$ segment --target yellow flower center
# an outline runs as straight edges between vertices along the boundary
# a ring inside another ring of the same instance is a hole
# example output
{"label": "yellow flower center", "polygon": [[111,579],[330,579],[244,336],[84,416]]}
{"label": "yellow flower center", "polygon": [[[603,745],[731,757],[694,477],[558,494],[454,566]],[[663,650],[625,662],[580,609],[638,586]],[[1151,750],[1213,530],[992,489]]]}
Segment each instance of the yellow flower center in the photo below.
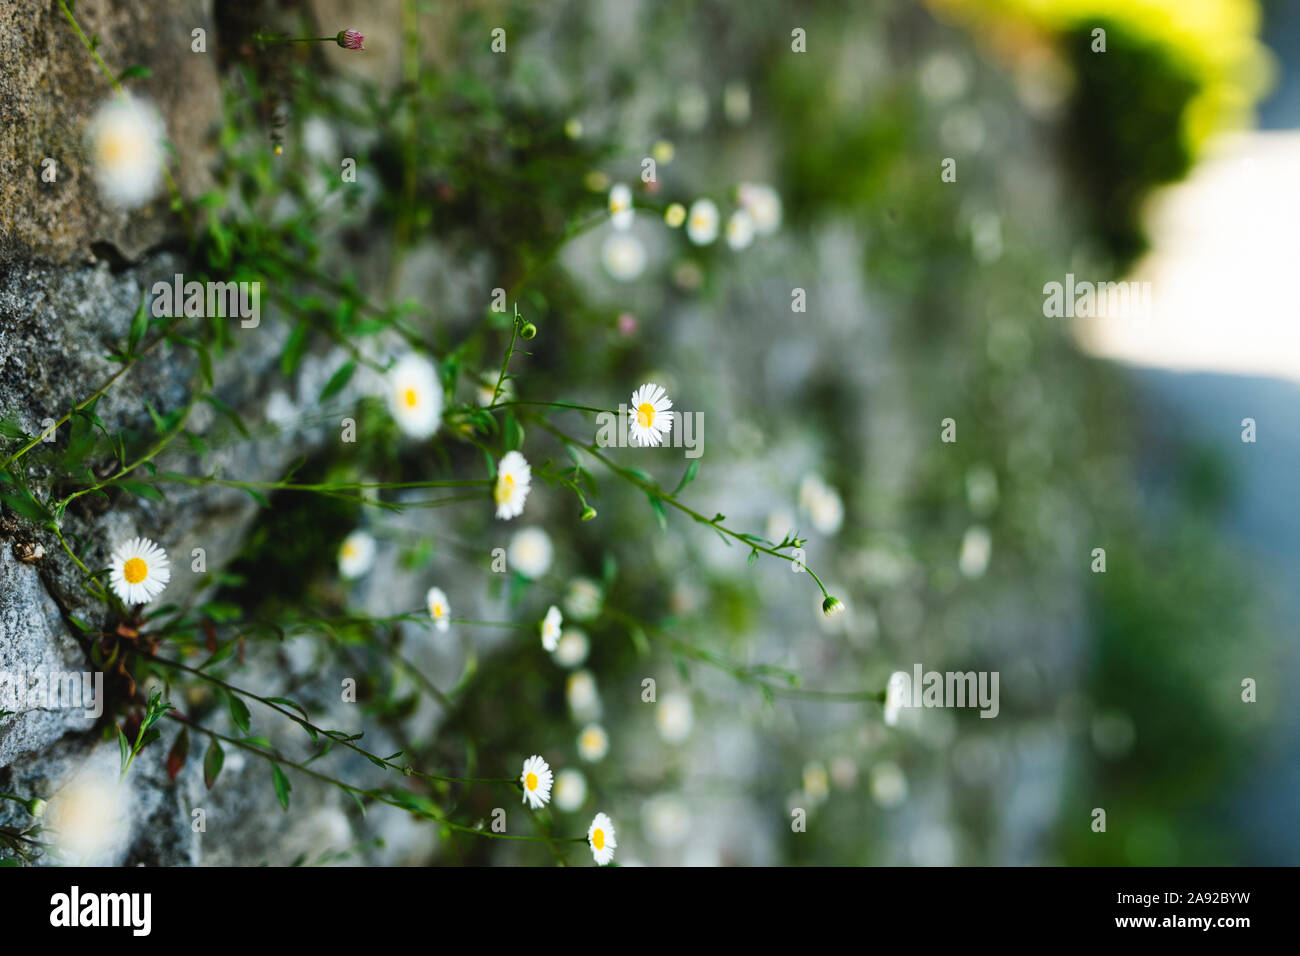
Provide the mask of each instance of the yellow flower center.
{"label": "yellow flower center", "polygon": [[146,562],[137,556],[128,560],[124,566],[123,573],[126,581],[131,584],[137,584],[144,580],[148,572],[148,568]]}
{"label": "yellow flower center", "polygon": [[647,429],[651,427],[654,421],[655,415],[655,407],[649,403],[642,403],[637,410],[637,421],[640,426]]}
{"label": "yellow flower center", "polygon": [[538,781],[536,774],[530,772],[526,775],[525,784],[528,790],[532,791],[537,789]]}
{"label": "yellow flower center", "polygon": [[353,542],[349,541],[344,543],[341,554],[346,558],[351,558],[357,556],[357,547]]}
{"label": "yellow flower center", "polygon": [[514,477],[509,474],[500,474],[495,488],[494,497],[497,504],[501,504],[507,500],[512,496],[515,484]]}
{"label": "yellow flower center", "polygon": [[439,603],[435,603],[433,607],[433,617],[440,617],[444,614],[443,606]]}
{"label": "yellow flower center", "polygon": [[402,399],[407,408],[414,408],[418,403],[418,396],[417,391],[413,388],[406,388],[403,394]]}
{"label": "yellow flower center", "polygon": [[598,828],[594,830],[592,837],[592,842],[595,849],[599,851],[603,849],[605,845],[605,837],[602,829]]}

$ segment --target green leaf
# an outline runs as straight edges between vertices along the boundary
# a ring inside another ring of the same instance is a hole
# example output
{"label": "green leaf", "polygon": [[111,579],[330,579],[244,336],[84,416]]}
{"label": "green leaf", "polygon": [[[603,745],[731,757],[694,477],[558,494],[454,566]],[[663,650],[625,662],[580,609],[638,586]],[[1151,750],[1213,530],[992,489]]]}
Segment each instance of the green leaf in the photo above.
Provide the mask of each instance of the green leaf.
{"label": "green leaf", "polygon": [[699,459],[694,459],[689,464],[682,478],[670,496],[675,496],[696,478],[699,470]]}
{"label": "green leaf", "polygon": [[664,507],[662,501],[653,494],[647,493],[647,497],[651,506],[655,513],[661,529],[666,531],[666,516]]}
{"label": "green leaf", "polygon": [[132,320],[129,333],[127,352],[128,356],[134,356],[141,341],[148,327],[149,318],[146,306],[147,297],[142,296],[140,304]]}
{"label": "green leaf", "polygon": [[241,698],[233,694],[228,694],[231,717],[236,726],[245,734],[250,733],[251,717],[248,707]]}
{"label": "green leaf", "polygon": [[137,78],[147,78],[151,76],[152,72],[148,67],[137,64],[129,67],[122,72],[118,77],[119,82],[123,80]]}
{"label": "green leaf", "polygon": [[120,773],[124,775],[131,755],[131,746],[120,726],[115,724],[119,744],[120,754]]}
{"label": "green leaf", "polygon": [[203,768],[205,784],[208,789],[212,788],[220,773],[224,763],[224,753],[218,741],[214,738],[210,743],[205,754]]}
{"label": "green leaf", "polygon": [[335,372],[322,390],[319,397],[319,402],[325,402],[341,392],[353,375],[357,366],[356,361],[349,361]]}
{"label": "green leaf", "polygon": [[511,410],[507,410],[504,417],[503,433],[505,450],[508,452],[522,447],[524,439],[524,430]]}
{"label": "green leaf", "polygon": [[289,810],[291,786],[288,779],[278,764],[272,764],[273,778],[273,783],[278,799],[285,811]]}

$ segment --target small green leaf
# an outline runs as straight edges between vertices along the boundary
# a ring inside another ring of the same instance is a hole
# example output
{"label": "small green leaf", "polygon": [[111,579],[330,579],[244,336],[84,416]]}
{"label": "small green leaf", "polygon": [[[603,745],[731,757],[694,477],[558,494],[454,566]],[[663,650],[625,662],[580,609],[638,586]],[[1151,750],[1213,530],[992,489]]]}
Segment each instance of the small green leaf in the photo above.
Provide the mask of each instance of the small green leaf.
{"label": "small green leaf", "polygon": [[217,739],[212,739],[205,754],[203,768],[205,784],[209,790],[213,787],[221,771],[224,761],[224,753]]}
{"label": "small green leaf", "polygon": [[235,694],[228,695],[231,716],[236,726],[245,734],[250,733],[251,716],[247,705]]}
{"label": "small green leaf", "polygon": [[276,794],[282,807],[286,812],[289,808],[291,786],[288,779],[278,764],[272,764],[273,778],[273,783]]}
{"label": "small green leaf", "polygon": [[689,464],[682,478],[675,489],[671,492],[671,496],[675,496],[695,479],[699,470],[699,459],[694,459]]}
{"label": "small green leaf", "polygon": [[355,372],[357,365],[355,361],[349,361],[336,371],[331,377],[320,394],[319,401],[324,402],[339,394],[347,384]]}
{"label": "small green leaf", "polygon": [[147,78],[151,76],[152,72],[148,67],[137,64],[129,67],[122,72],[118,77],[119,82],[123,80],[137,78]]}

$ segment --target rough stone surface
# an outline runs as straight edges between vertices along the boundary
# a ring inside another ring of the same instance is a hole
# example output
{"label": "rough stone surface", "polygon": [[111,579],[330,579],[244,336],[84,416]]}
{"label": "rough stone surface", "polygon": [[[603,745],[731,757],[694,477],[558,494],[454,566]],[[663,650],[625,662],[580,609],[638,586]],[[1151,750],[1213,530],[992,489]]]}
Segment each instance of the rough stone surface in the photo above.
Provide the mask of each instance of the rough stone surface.
{"label": "rough stone surface", "polygon": [[[165,238],[171,226],[165,196],[131,214],[103,203],[86,161],[84,128],[98,105],[112,94],[112,87],[70,27],[57,0],[0,0],[0,264],[28,256],[59,262],[86,261],[101,242],[129,261]],[[212,154],[211,141],[220,112],[212,9],[209,0],[136,0],[130,3],[84,0],[76,4],[76,16],[87,37],[99,37],[99,54],[118,75],[135,64],[150,68],[151,76],[124,81],[131,93],[155,104],[165,120],[168,139],[184,162],[175,165],[178,187],[189,197],[202,191],[211,179],[204,159]],[[191,52],[191,30],[207,30],[208,53]],[[42,182],[42,160],[56,160],[57,181]]]}

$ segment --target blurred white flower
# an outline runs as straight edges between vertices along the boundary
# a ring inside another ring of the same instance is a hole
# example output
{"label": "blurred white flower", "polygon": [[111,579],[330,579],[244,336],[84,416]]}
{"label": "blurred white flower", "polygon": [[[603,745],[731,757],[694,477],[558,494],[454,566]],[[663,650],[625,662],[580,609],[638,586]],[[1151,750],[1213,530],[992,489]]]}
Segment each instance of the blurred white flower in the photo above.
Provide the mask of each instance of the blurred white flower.
{"label": "blurred white flower", "polygon": [[555,652],[561,632],[562,622],[562,614],[556,606],[551,604],[540,626],[541,640],[544,649],[549,652]]}
{"label": "blurred white flower", "polygon": [[969,578],[977,578],[985,574],[991,555],[991,536],[986,528],[976,525],[967,529],[963,536],[958,564],[962,574]]}
{"label": "blurred white flower", "polygon": [[835,758],[832,762],[830,773],[834,785],[841,789],[851,789],[856,783],[858,771],[857,765],[851,757],[841,755]]}
{"label": "blurred white flower", "polygon": [[447,631],[449,627],[449,605],[445,593],[437,587],[431,587],[426,594],[426,601],[429,613],[438,631],[443,632]]}
{"label": "blurred white flower", "polygon": [[602,263],[608,274],[617,281],[626,282],[634,280],[640,276],[644,270],[646,262],[646,255],[643,243],[633,235],[624,233],[615,233],[608,236],[603,243],[601,253]]}
{"label": "blurred white flower", "polygon": [[582,670],[571,674],[566,683],[566,694],[567,702],[575,719],[588,719],[598,716],[601,708],[599,696],[594,678],[588,670]]}
{"label": "blurred white flower", "polygon": [[580,119],[574,117],[567,120],[564,127],[565,135],[571,139],[576,140],[582,137],[583,133],[583,125]]}
{"label": "blurred white flower", "polygon": [[564,600],[566,610],[574,619],[587,622],[599,614],[603,600],[603,594],[599,585],[587,578],[577,577],[572,580]]}
{"label": "blurred white flower", "polygon": [[873,767],[870,776],[870,787],[873,798],[878,805],[886,809],[898,806],[906,799],[908,787],[905,776],[895,763],[885,761]]}
{"label": "blurred white flower", "polygon": [[88,135],[95,174],[100,191],[110,204],[127,208],[136,207],[152,199],[160,187],[163,175],[165,125],[153,107],[127,94],[114,96],[99,107],[88,128]]}
{"label": "blurred white flower", "polygon": [[656,722],[660,733],[664,740],[675,743],[685,740],[689,735],[693,726],[693,707],[688,695],[678,692],[671,692],[664,695],[656,706]]}
{"label": "blurred white flower", "polygon": [[745,123],[750,118],[751,110],[750,90],[747,84],[739,79],[730,82],[725,86],[723,96],[723,104],[724,114],[731,123],[738,125]]}
{"label": "blurred white flower", "polygon": [[779,195],[772,187],[762,184],[744,183],[738,187],[738,199],[740,204],[751,216],[755,230],[762,235],[769,235],[779,228],[782,218],[782,203]]}
{"label": "blurred white flower", "polygon": [[529,527],[520,530],[512,537],[507,554],[510,566],[528,579],[537,579],[546,574],[552,564],[553,548],[549,535],[541,528]]}
{"label": "blurred white flower", "polygon": [[838,532],[843,522],[843,504],[839,493],[823,481],[819,475],[809,474],[802,479],[799,490],[799,505],[809,516],[816,530],[824,535],[832,535]]}
{"label": "blurred white flower", "polygon": [[510,451],[500,460],[494,491],[494,500],[497,506],[496,517],[500,519],[512,519],[522,513],[530,489],[531,477],[531,469],[525,458],[517,451]]}
{"label": "blurred white flower", "polygon": [[690,241],[696,245],[702,246],[711,244],[717,237],[719,226],[719,212],[715,203],[708,199],[700,199],[693,203],[689,212],[687,224],[687,233]]}
{"label": "blurred white flower", "polygon": [[753,220],[748,212],[744,208],[735,210],[728,221],[726,228],[726,240],[731,249],[737,251],[743,250],[753,243],[755,229]]}
{"label": "blurred white flower", "polygon": [[825,801],[829,794],[829,778],[824,764],[815,761],[805,764],[802,775],[803,787],[803,792],[814,805]]}
{"label": "blurred white flower", "polygon": [[606,731],[600,725],[592,723],[583,728],[578,739],[578,749],[580,757],[587,762],[597,762],[603,759],[608,753],[609,741]]}
{"label": "blurred white flower", "polygon": [[443,394],[436,370],[431,362],[420,354],[412,352],[401,357],[388,373],[387,390],[390,411],[400,429],[412,438],[423,439],[432,436],[440,424],[443,407]]}
{"label": "blurred white flower", "polygon": [[50,831],[51,841],[67,864],[82,866],[108,865],[116,861],[111,858],[128,844],[131,824],[126,796],[116,776],[107,767],[96,764],[74,771],[57,789],[45,810],[44,825]]}
{"label": "blurred white flower", "polygon": [[553,794],[555,803],[558,808],[567,812],[571,812],[580,808],[586,800],[587,792],[587,786],[585,778],[581,771],[573,768],[560,771],[555,777]]}
{"label": "blurred white flower", "polygon": [[563,667],[572,668],[581,664],[586,658],[589,651],[589,642],[585,633],[580,630],[571,628],[563,631],[556,648],[555,659]]}
{"label": "blurred white flower", "polygon": [[376,543],[374,538],[366,532],[358,530],[348,535],[341,544],[338,556],[339,570],[342,577],[346,579],[353,579],[361,577],[369,571],[373,565],[376,551]]}
{"label": "blurred white flower", "polygon": [[610,190],[608,201],[608,207],[611,217],[611,222],[615,229],[622,231],[628,229],[632,225],[635,215],[632,203],[632,194],[630,189],[625,183],[617,183]]}
{"label": "blurred white flower", "polygon": [[686,208],[680,203],[671,203],[665,211],[664,218],[665,223],[671,228],[678,228],[685,222],[686,216]]}
{"label": "blurred white flower", "polygon": [[890,677],[887,686],[883,717],[886,725],[895,726],[898,722],[900,710],[905,707],[910,706],[911,701],[907,699],[910,676],[902,671],[895,671]]}

